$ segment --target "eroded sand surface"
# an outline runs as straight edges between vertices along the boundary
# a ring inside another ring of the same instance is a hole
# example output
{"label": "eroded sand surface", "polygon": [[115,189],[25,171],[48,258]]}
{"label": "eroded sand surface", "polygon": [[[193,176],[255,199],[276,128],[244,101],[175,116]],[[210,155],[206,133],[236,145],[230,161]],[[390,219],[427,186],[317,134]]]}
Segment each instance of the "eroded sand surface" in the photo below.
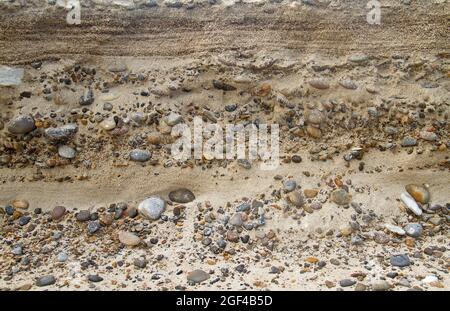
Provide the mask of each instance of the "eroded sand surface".
{"label": "eroded sand surface", "polygon": [[[427,1],[408,5],[403,1],[383,1],[381,26],[367,25],[365,1],[315,1],[268,3],[186,3],[151,6],[146,2],[123,2],[119,5],[83,1],[82,25],[72,26],[65,23],[66,10],[46,3],[30,2],[22,9],[19,3],[0,2],[0,64],[24,69],[24,76],[19,86],[0,86],[0,288],[7,290],[75,290],[90,289],[135,290],[253,289],[270,290],[449,290],[450,143],[448,134],[449,74],[448,1]],[[274,170],[260,170],[260,161],[244,163],[233,160],[199,160],[177,161],[171,156],[170,147],[176,138],[170,133],[174,124],[191,124],[197,115],[206,123],[231,124],[280,124],[280,166]],[[156,195],[164,201],[165,209],[152,220],[138,206],[143,200]],[[416,215],[400,197],[409,196],[409,206],[417,204],[422,215]],[[146,157],[141,163],[129,157],[133,150]]]}

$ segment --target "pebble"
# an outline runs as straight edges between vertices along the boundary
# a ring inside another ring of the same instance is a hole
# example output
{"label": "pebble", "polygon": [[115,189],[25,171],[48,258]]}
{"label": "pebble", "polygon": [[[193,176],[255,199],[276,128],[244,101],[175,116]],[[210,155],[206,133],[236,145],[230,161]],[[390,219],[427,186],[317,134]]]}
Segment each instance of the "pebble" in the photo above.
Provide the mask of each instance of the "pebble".
{"label": "pebble", "polygon": [[88,279],[90,282],[95,282],[95,283],[103,281],[103,278],[98,275],[90,275],[89,274]]}
{"label": "pebble", "polygon": [[295,189],[297,185],[297,183],[293,180],[287,180],[283,182],[283,186],[285,191],[287,192],[291,192],[291,191],[295,190]]}
{"label": "pebble", "polygon": [[437,141],[439,138],[437,134],[433,132],[426,131],[422,131],[420,134],[420,138],[427,141]]}
{"label": "pebble", "polygon": [[243,225],[242,214],[240,212],[236,212],[231,218],[230,217],[229,224],[237,227],[241,227]]}
{"label": "pebble", "polygon": [[80,98],[79,102],[81,106],[91,105],[94,101],[94,95],[92,90],[90,89],[86,89],[84,93]]}
{"label": "pebble", "polygon": [[308,125],[307,124],[306,130],[309,136],[313,137],[314,138],[318,139],[322,137],[322,133],[320,129],[314,126]]}
{"label": "pebble", "polygon": [[418,216],[420,216],[422,215],[422,211],[421,209],[416,202],[413,197],[408,194],[409,193],[403,192],[400,197],[401,201],[405,204],[408,209]]}
{"label": "pebble", "polygon": [[150,151],[138,149],[135,149],[131,151],[129,156],[132,161],[141,162],[145,162],[149,160],[151,158],[152,154]]}
{"label": "pebble", "polygon": [[354,81],[349,79],[346,79],[339,82],[339,84],[343,87],[347,89],[353,90],[357,89],[357,86]]}
{"label": "pebble", "polygon": [[391,256],[390,260],[390,264],[393,266],[401,267],[405,267],[410,265],[410,260],[408,256],[403,254],[401,255],[397,255]]}
{"label": "pebble", "polygon": [[58,147],[58,153],[60,157],[68,159],[72,159],[75,158],[76,152],[72,147],[66,145],[62,145]]}
{"label": "pebble", "polygon": [[344,280],[340,280],[339,283],[341,287],[349,287],[354,285],[355,283],[356,285],[356,281],[349,279],[342,279]]}
{"label": "pebble", "polygon": [[417,140],[411,137],[406,137],[402,140],[401,145],[401,146],[406,147],[416,146],[417,144]]}
{"label": "pebble", "polygon": [[177,113],[173,112],[170,112],[170,113],[166,118],[165,120],[168,125],[170,126],[174,126],[178,124],[183,120],[181,115]]}
{"label": "pebble", "polygon": [[385,228],[389,231],[393,233],[395,233],[399,235],[405,235],[405,230],[404,230],[401,228],[397,226],[390,224],[385,224]]}
{"label": "pebble", "polygon": [[317,125],[323,123],[325,119],[324,115],[319,110],[315,109],[308,111],[308,113],[306,115],[306,121],[311,124],[315,124]]}
{"label": "pebble", "polygon": [[385,291],[390,289],[391,287],[391,286],[387,281],[381,280],[377,280],[372,283],[372,290],[375,291]]}
{"label": "pebble", "polygon": [[425,204],[429,203],[430,199],[430,194],[428,190],[428,189],[423,186],[414,184],[409,184],[405,186],[406,191],[415,199],[415,201],[420,203]]}
{"label": "pebble", "polygon": [[110,131],[116,128],[116,121],[112,118],[108,118],[106,119],[105,119],[99,123],[99,127],[106,131]]}
{"label": "pebble", "polygon": [[417,238],[422,234],[423,230],[422,226],[420,224],[416,223],[409,223],[411,224],[407,224],[404,228],[404,232],[405,231],[407,235],[412,237]]}
{"label": "pebble", "polygon": [[287,197],[289,202],[293,204],[294,206],[299,207],[303,206],[305,204],[305,200],[303,195],[300,192],[296,191],[292,191],[294,192],[290,192]]}
{"label": "pebble", "polygon": [[11,204],[12,206],[17,209],[28,209],[29,205],[29,202],[25,200],[21,199],[16,199],[11,202]]}
{"label": "pebble", "polygon": [[42,287],[52,285],[56,283],[56,278],[52,275],[48,275],[40,277],[36,280],[36,285],[40,287]]}
{"label": "pebble", "polygon": [[90,215],[91,215],[89,210],[80,210],[76,215],[76,220],[82,222],[84,222],[90,220]]}
{"label": "pebble", "polygon": [[154,196],[146,199],[143,201],[138,205],[138,212],[147,218],[152,220],[156,220],[160,218],[162,213],[165,211],[166,204],[165,202],[162,198]]}
{"label": "pebble", "polygon": [[138,210],[134,207],[128,207],[126,210],[126,214],[131,218],[135,218],[137,216],[138,212]]}
{"label": "pebble", "polygon": [[305,189],[304,192],[305,197],[308,198],[312,198],[316,197],[319,191],[316,189]]}
{"label": "pebble", "polygon": [[118,235],[119,241],[123,244],[129,246],[136,246],[140,244],[141,243],[141,239],[139,237],[132,233],[124,231],[120,231]]}
{"label": "pebble", "polygon": [[65,252],[61,252],[59,253],[58,253],[57,257],[57,261],[60,262],[64,262],[68,260],[68,256]]}
{"label": "pebble", "polygon": [[147,260],[144,258],[140,257],[135,259],[134,260],[134,266],[139,268],[141,269],[145,268],[147,264]]}
{"label": "pebble", "polygon": [[209,274],[202,270],[198,269],[188,273],[187,278],[187,280],[196,284],[207,280],[210,276]]}
{"label": "pebble", "polygon": [[78,131],[78,127],[77,124],[68,124],[63,126],[54,128],[49,128],[45,130],[45,134],[48,139],[53,142],[63,142],[68,140]]}
{"label": "pebble", "polygon": [[309,84],[313,87],[317,89],[324,90],[329,88],[330,86],[328,82],[326,80],[322,79],[313,79],[309,81]]}
{"label": "pebble", "polygon": [[30,222],[31,218],[30,216],[23,216],[21,217],[20,217],[19,221],[19,225],[24,226],[28,224]]}
{"label": "pebble", "polygon": [[334,190],[331,194],[331,200],[335,203],[339,205],[347,205],[350,203],[351,199],[351,195],[347,194],[349,193],[343,189],[336,189],[338,190]]}
{"label": "pebble", "polygon": [[302,159],[301,156],[297,155],[293,155],[291,159],[292,159],[292,162],[297,163],[301,163]]}
{"label": "pebble", "polygon": [[13,206],[9,205],[8,204],[5,208],[5,211],[7,215],[11,216],[13,215],[15,210]]}
{"label": "pebble", "polygon": [[96,221],[91,221],[89,222],[87,227],[88,231],[89,234],[93,234],[98,231],[101,227],[100,223]]}
{"label": "pebble", "polygon": [[28,133],[32,131],[36,128],[34,118],[30,115],[23,115],[16,118],[9,123],[8,127],[8,131],[13,134],[24,134]]}
{"label": "pebble", "polygon": [[54,221],[60,220],[64,215],[66,211],[65,207],[61,206],[57,206],[52,210],[51,215],[51,216]]}
{"label": "pebble", "polygon": [[195,195],[189,189],[183,188],[181,188],[170,192],[169,195],[169,199],[174,202],[181,203],[188,203],[193,201],[194,199],[195,201]]}

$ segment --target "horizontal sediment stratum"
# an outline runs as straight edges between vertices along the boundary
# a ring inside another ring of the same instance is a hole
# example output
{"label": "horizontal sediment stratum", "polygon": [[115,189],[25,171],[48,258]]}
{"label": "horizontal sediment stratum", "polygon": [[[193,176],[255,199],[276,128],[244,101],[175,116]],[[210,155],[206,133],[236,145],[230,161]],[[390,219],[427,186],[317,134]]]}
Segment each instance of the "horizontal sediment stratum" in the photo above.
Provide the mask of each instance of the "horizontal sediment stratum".
{"label": "horizontal sediment stratum", "polygon": [[[445,1],[432,2],[426,5],[419,3],[404,5],[396,1],[382,1],[381,16],[381,25],[369,25],[366,17],[370,10],[366,8],[367,1],[329,1],[328,5],[307,5],[300,2],[260,3],[240,3],[226,7],[222,4],[212,5],[206,3],[169,7],[163,3],[155,7],[147,7],[144,2],[128,7],[111,4],[98,4],[82,1],[80,25],[70,25],[65,21],[68,10],[39,1],[21,9],[19,4],[0,3],[2,7],[2,19],[0,23],[0,62],[4,64],[19,64],[41,59],[94,55],[99,56],[181,56],[225,50],[246,48],[263,49],[287,49],[302,53],[326,53],[332,55],[342,55],[354,51],[369,51],[376,53],[387,51],[407,52],[420,51],[427,53],[448,52],[448,24]],[[328,1],[314,1],[319,3]]]}
{"label": "horizontal sediment stratum", "polygon": [[[66,21],[67,10],[54,1],[0,2],[0,265],[0,289],[5,290],[337,290],[449,290],[450,153],[449,127],[450,79],[447,1],[381,1],[381,25],[368,24],[366,1],[257,1],[253,2],[211,1],[189,2],[167,1],[81,1],[81,25],[70,25]],[[174,129],[183,124],[191,129],[199,118],[205,124],[230,125],[279,126],[279,166],[272,170],[262,170],[260,160],[191,158],[181,160],[174,158],[171,148],[180,139]]]}

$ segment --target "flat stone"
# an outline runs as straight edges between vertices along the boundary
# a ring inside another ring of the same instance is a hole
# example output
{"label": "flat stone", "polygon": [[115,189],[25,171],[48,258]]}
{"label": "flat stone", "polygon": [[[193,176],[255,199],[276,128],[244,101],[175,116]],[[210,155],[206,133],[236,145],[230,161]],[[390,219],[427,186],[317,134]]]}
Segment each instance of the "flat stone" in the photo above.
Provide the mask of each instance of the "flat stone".
{"label": "flat stone", "polygon": [[357,89],[357,85],[356,84],[353,80],[347,79],[343,80],[338,83],[343,87],[347,89],[353,90]]}
{"label": "flat stone", "polygon": [[401,146],[406,147],[416,146],[417,144],[417,140],[411,137],[406,137],[402,140],[401,145]]}
{"label": "flat stone", "polygon": [[48,275],[40,277],[36,280],[36,285],[40,287],[42,287],[52,285],[56,283],[56,278],[52,275]]}
{"label": "flat stone", "polygon": [[356,54],[349,57],[348,60],[353,63],[360,64],[364,63],[368,61],[368,56],[364,54]]}
{"label": "flat stone", "polygon": [[165,120],[168,125],[171,126],[176,126],[174,125],[179,124],[183,120],[181,115],[177,113],[173,112],[170,112],[168,116],[167,116]]}
{"label": "flat stone", "polygon": [[166,204],[164,200],[162,198],[158,197],[153,197],[147,198],[138,205],[138,209],[139,213],[143,215],[145,217],[152,220],[156,220],[160,218],[161,214],[165,211]]}
{"label": "flat stone", "polygon": [[389,231],[396,234],[400,235],[404,235],[406,234],[404,230],[398,226],[397,226],[390,224],[385,224],[385,228]]}
{"label": "flat stone", "polygon": [[390,289],[391,287],[391,286],[387,281],[383,280],[377,280],[372,283],[372,290],[375,291],[385,291]]}
{"label": "flat stone", "polygon": [[75,135],[78,130],[78,128],[77,124],[68,124],[63,126],[54,128],[49,128],[45,130],[45,136],[52,142],[63,142],[68,140]]}
{"label": "flat stone", "polygon": [[403,192],[400,196],[401,201],[405,204],[408,209],[418,216],[420,216],[422,215],[422,211],[420,207],[419,207],[417,203],[412,196],[408,193]]}
{"label": "flat stone", "polygon": [[420,138],[427,141],[437,141],[439,139],[437,134],[433,132],[423,131],[420,134]]}
{"label": "flat stone", "polygon": [[316,109],[312,109],[314,110],[309,110],[306,114],[306,121],[311,124],[320,124],[324,122],[325,121],[325,117],[323,114],[323,113]]}
{"label": "flat stone", "polygon": [[204,271],[199,269],[198,269],[188,273],[187,278],[188,281],[195,283],[200,283],[206,280],[210,277],[210,275]]}
{"label": "flat stone", "polygon": [[324,90],[329,88],[330,86],[328,82],[324,79],[313,79],[309,81],[309,84],[313,87],[317,89]]}
{"label": "flat stone", "polygon": [[133,161],[140,162],[144,162],[148,161],[151,158],[152,154],[150,151],[138,149],[135,149],[130,152],[130,159]]}
{"label": "flat stone", "polygon": [[401,255],[395,255],[390,258],[390,264],[393,266],[401,267],[405,267],[410,265],[410,260],[408,256],[403,254]]}
{"label": "flat stone", "polygon": [[12,206],[17,209],[28,209],[29,205],[29,202],[27,200],[21,199],[16,199],[11,202],[11,206]]}
{"label": "flat stone", "polygon": [[76,154],[76,150],[71,147],[66,145],[60,145],[58,148],[58,153],[60,157],[68,159],[72,159],[75,158]]}
{"label": "flat stone", "polygon": [[405,186],[406,191],[418,202],[423,204],[427,204],[430,200],[430,194],[428,190],[428,189],[423,186],[415,184],[409,184]]}
{"label": "flat stone", "polygon": [[181,188],[170,192],[169,195],[169,199],[174,202],[181,203],[188,203],[193,201],[194,199],[195,201],[195,195],[189,189],[183,188]]}
{"label": "flat stone", "polygon": [[342,279],[344,280],[340,280],[339,283],[341,287],[349,287],[354,285],[355,283],[356,285],[356,281],[349,279]]}
{"label": "flat stone", "polygon": [[34,118],[30,115],[21,115],[11,121],[8,125],[8,131],[13,134],[26,134],[32,131],[36,128]]}
{"label": "flat stone", "polygon": [[132,233],[124,231],[120,231],[118,235],[119,241],[123,244],[129,246],[136,246],[140,244],[141,243],[141,239],[139,237]]}
{"label": "flat stone", "polygon": [[103,278],[98,275],[94,274],[96,275],[89,275],[88,278],[89,281],[92,282],[96,283],[99,282],[103,281]]}
{"label": "flat stone", "polygon": [[304,192],[306,198],[312,198],[316,197],[319,191],[316,189],[305,189]]}
{"label": "flat stone", "polygon": [[293,180],[287,180],[283,182],[283,186],[285,191],[288,192],[290,192],[296,189],[297,183]]}

